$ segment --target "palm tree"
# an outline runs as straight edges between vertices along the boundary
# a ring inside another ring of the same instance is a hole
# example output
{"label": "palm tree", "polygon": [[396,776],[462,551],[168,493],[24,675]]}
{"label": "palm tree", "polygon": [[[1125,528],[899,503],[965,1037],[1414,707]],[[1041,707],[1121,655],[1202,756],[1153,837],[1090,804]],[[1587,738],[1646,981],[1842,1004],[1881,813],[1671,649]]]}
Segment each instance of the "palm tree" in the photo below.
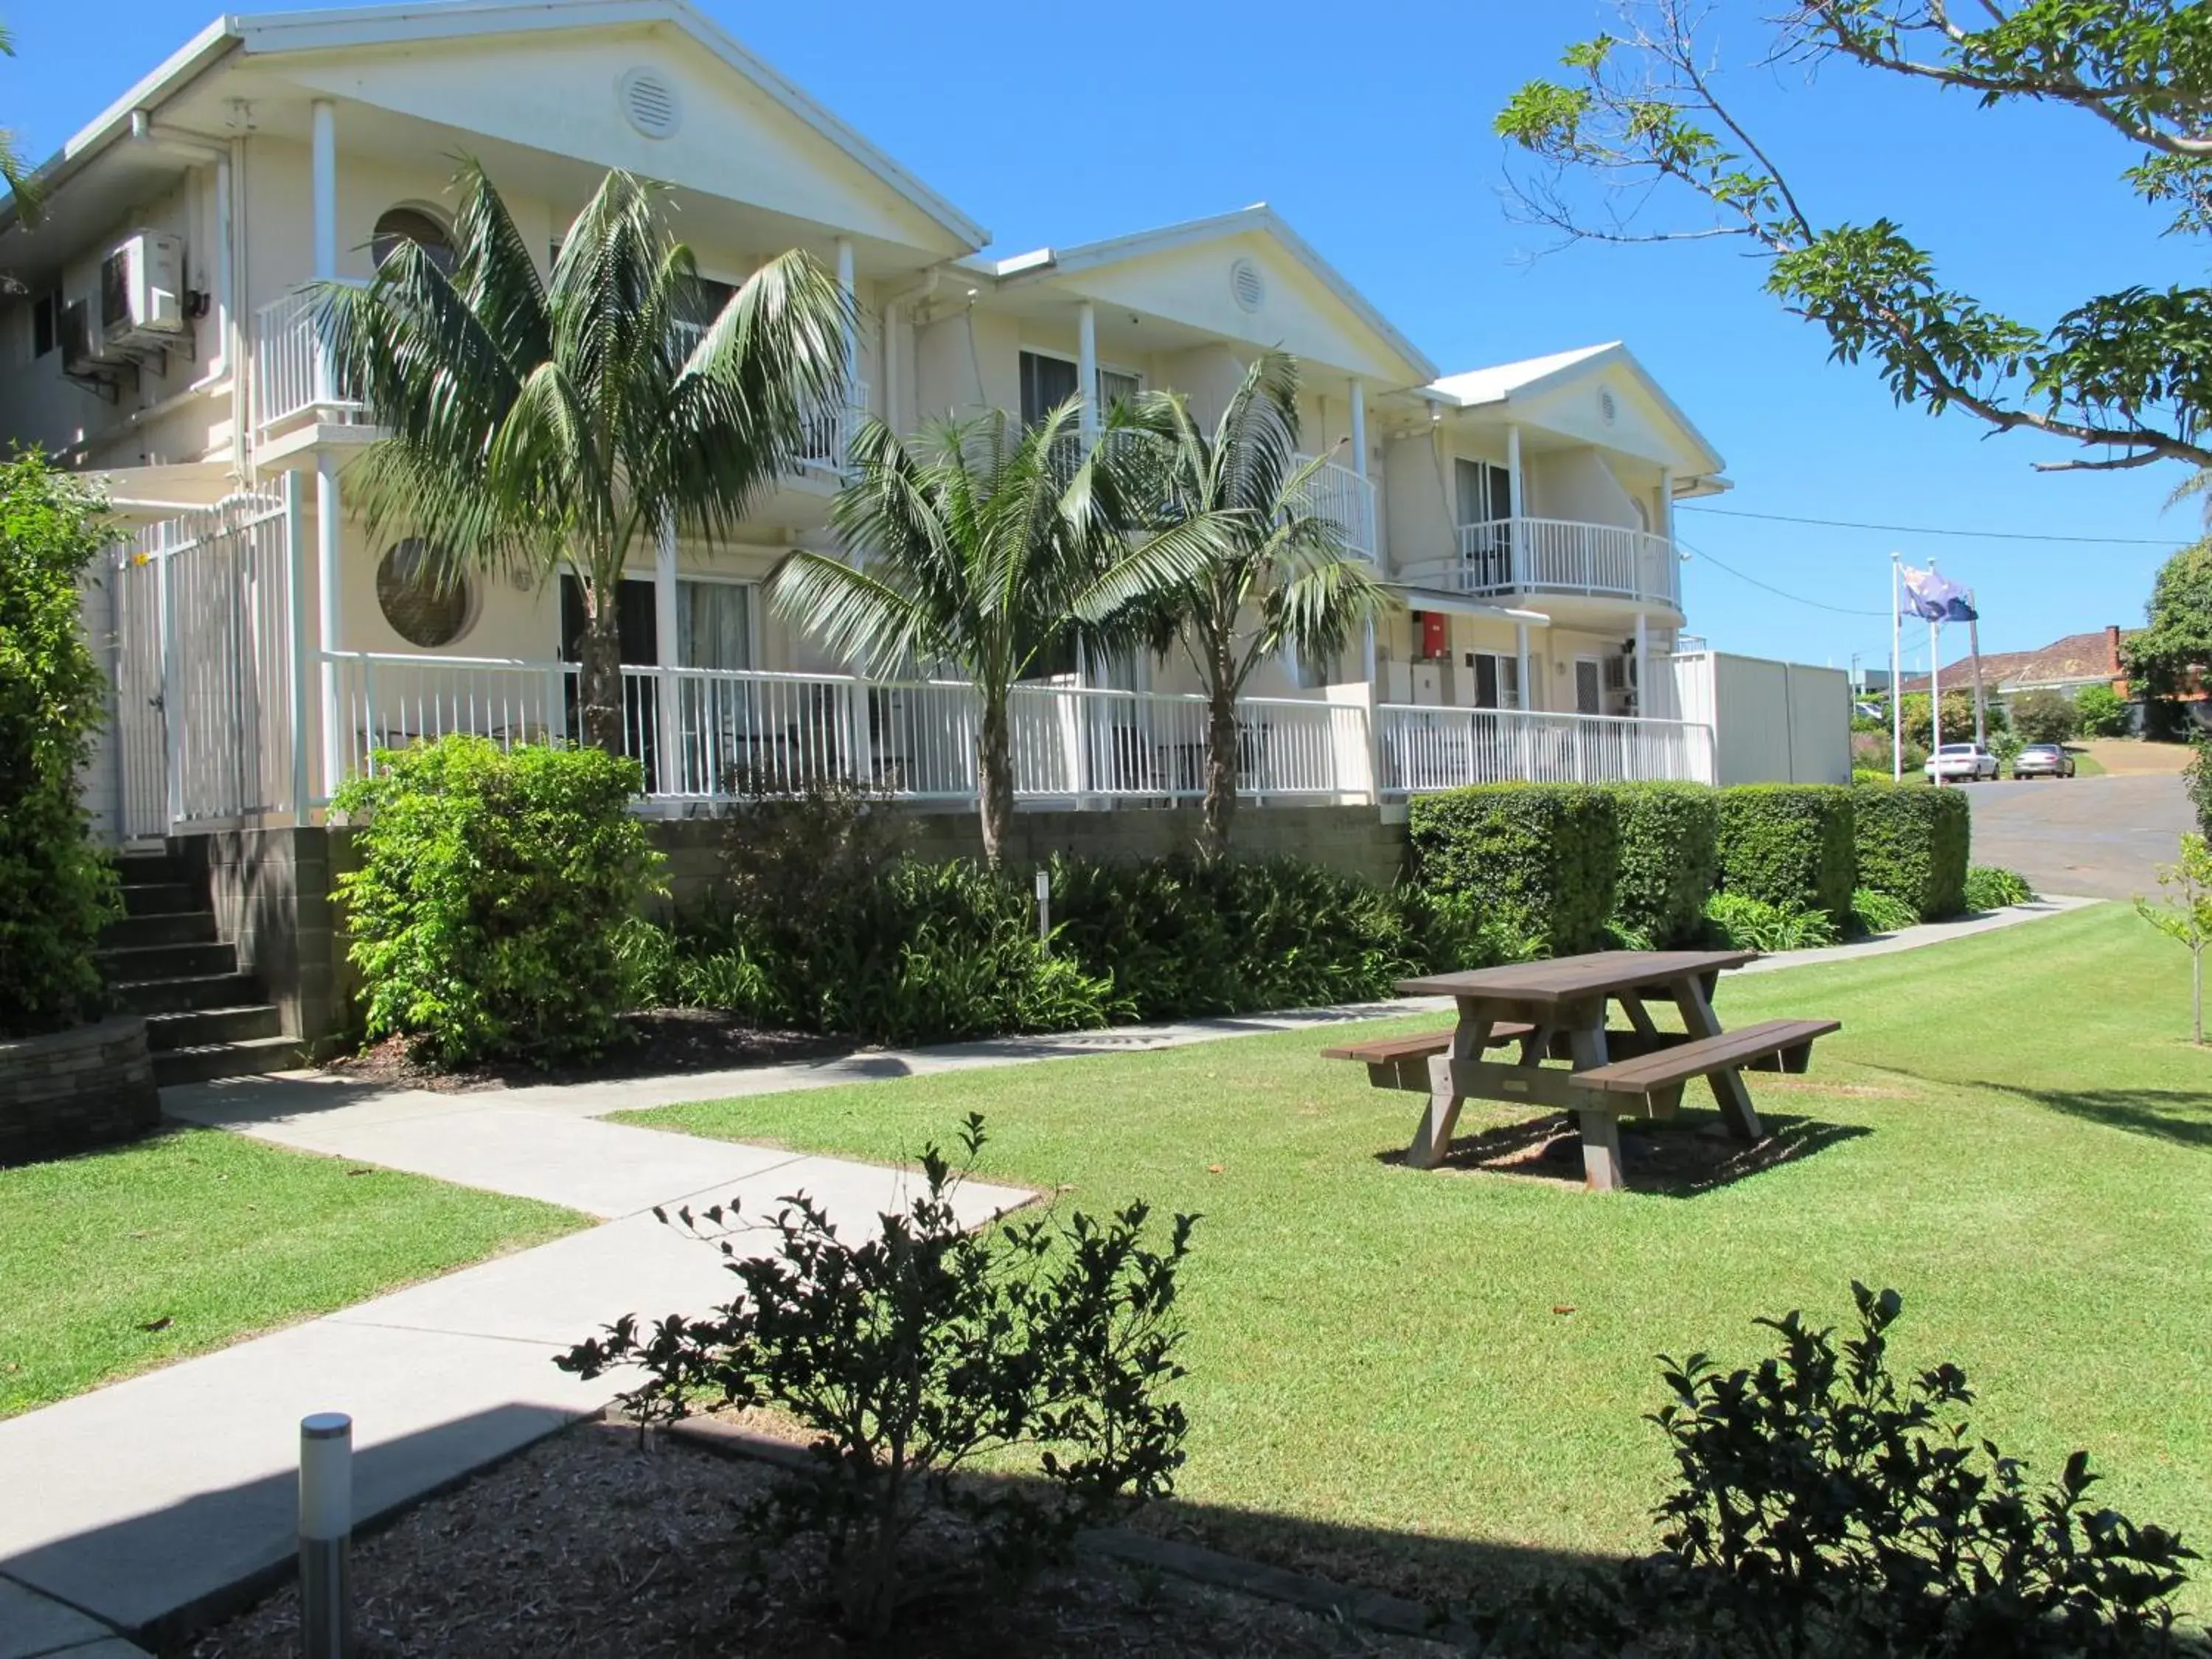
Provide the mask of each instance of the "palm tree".
{"label": "palm tree", "polygon": [[1133,465],[1145,470],[1146,484],[1124,483],[1133,498],[1152,502],[1155,528],[1183,530],[1205,557],[1195,580],[1151,597],[1147,631],[1153,651],[1164,656],[1180,641],[1197,669],[1209,702],[1201,852],[1211,858],[1224,853],[1237,799],[1239,756],[1237,701],[1257,666],[1287,649],[1309,660],[1334,660],[1359,629],[1394,603],[1365,561],[1347,551],[1338,524],[1312,509],[1306,490],[1327,457],[1298,462],[1297,362],[1287,354],[1272,350],[1255,360],[1210,434],[1194,421],[1182,394],[1156,391],[1139,398],[1133,419],[1148,437]]}
{"label": "palm tree", "polygon": [[[0,185],[3,185],[14,200],[19,220],[27,226],[35,222],[39,204],[32,179],[33,169],[18,151],[13,130],[0,126]],[[0,55],[10,58],[15,56],[12,34],[3,27],[0,27]],[[5,291],[5,284],[0,284],[0,291]]]}
{"label": "palm tree", "polygon": [[565,562],[582,578],[586,622],[580,653],[580,723],[585,741],[620,753],[624,729],[616,597],[630,552],[668,527],[714,542],[741,523],[758,495],[802,455],[807,413],[842,400],[850,304],[820,264],[800,250],[772,259],[716,309],[687,249],[666,231],[658,185],[611,172],[566,232],[545,280],[495,187],[472,161],[463,168],[451,276],[426,249],[404,243],[366,289],[323,285],[319,321],[342,378],[386,433],[347,475],[370,533],[401,523],[428,545],[439,568],[496,568],[550,576]]}
{"label": "palm tree", "polygon": [[[1133,542],[1109,445],[1078,457],[1080,398],[1072,398],[1027,431],[1001,411],[964,423],[933,422],[911,448],[879,422],[867,421],[854,443],[855,477],[833,505],[832,520],[854,562],[803,550],[790,553],[771,577],[770,602],[849,660],[939,662],[973,682],[981,704],[975,748],[981,833],[987,860],[998,864],[1010,830],[1013,799],[1009,704],[1012,686],[1080,640],[1098,649],[1129,643],[1131,602],[1193,579],[1204,556],[1200,537],[1186,526]],[[1119,414],[1109,424],[1109,437],[1121,429]]]}

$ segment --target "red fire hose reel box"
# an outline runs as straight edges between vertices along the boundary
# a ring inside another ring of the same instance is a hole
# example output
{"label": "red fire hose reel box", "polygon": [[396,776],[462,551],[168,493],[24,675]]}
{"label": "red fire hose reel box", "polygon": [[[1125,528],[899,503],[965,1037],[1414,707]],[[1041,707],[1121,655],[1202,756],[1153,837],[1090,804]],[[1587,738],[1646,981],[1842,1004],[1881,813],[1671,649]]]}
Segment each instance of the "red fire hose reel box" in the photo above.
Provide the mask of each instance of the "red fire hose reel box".
{"label": "red fire hose reel box", "polygon": [[1419,612],[1420,640],[1419,656],[1427,659],[1448,659],[1450,652],[1449,617],[1445,612]]}

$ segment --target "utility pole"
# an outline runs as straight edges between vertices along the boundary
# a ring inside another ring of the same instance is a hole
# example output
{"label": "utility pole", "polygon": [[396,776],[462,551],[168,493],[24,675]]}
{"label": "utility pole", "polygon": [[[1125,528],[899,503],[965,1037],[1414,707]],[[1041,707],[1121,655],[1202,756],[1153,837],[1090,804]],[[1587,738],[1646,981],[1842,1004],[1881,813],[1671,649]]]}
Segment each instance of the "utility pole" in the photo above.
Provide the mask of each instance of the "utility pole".
{"label": "utility pole", "polygon": [[1987,736],[1984,690],[1978,647],[1978,604],[1975,592],[1969,589],[1967,595],[1970,615],[1970,650],[1972,664],[1976,739],[1978,745],[1986,746]]}

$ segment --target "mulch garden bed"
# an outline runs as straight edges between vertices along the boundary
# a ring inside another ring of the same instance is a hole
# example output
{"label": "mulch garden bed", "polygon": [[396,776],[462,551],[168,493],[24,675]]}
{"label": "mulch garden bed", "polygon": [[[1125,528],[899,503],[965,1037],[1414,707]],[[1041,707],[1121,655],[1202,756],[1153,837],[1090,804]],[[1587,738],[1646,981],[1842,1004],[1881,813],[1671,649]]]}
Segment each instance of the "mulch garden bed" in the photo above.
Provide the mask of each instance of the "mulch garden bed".
{"label": "mulch garden bed", "polygon": [[839,1055],[854,1050],[852,1042],[808,1033],[763,1029],[725,1011],[687,1008],[644,1010],[619,1017],[624,1036],[593,1063],[538,1067],[520,1060],[459,1070],[445,1070],[413,1058],[404,1038],[392,1037],[329,1063],[328,1069],[346,1078],[406,1088],[453,1092],[550,1084],[568,1084],[679,1073],[716,1071]]}
{"label": "mulch garden bed", "polygon": [[[355,1543],[352,1566],[357,1659],[761,1659],[859,1654],[809,1596],[799,1544],[763,1558],[765,1587],[746,1571],[754,1548],[744,1513],[778,1474],[767,1465],[717,1455],[665,1434],[644,1438],[633,1427],[593,1422],[561,1433]],[[1017,1601],[960,1598],[916,1606],[884,1650],[915,1659],[971,1659],[1012,1654],[1081,1659],[1366,1655],[1391,1659],[1433,1659],[1446,1650],[1420,1638],[1389,1636],[1267,1600],[1088,1557],[1041,1577]],[[300,1642],[297,1592],[289,1587],[171,1656],[171,1659],[296,1659]]]}

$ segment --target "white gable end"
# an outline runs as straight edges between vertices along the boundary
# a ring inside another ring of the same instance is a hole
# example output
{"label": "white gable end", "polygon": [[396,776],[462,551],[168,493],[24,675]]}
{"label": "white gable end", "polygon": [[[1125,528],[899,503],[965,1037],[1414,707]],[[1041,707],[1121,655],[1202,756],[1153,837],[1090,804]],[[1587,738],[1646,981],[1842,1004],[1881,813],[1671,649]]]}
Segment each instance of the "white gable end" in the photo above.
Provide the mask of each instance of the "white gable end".
{"label": "white gable end", "polygon": [[[605,167],[622,167],[678,185],[915,249],[947,255],[963,250],[956,237],[822,133],[809,126],[737,70],[677,30],[658,28],[500,36],[370,50],[357,48],[325,58],[286,58],[287,77],[320,92]],[[624,84],[635,70],[646,84]]]}

